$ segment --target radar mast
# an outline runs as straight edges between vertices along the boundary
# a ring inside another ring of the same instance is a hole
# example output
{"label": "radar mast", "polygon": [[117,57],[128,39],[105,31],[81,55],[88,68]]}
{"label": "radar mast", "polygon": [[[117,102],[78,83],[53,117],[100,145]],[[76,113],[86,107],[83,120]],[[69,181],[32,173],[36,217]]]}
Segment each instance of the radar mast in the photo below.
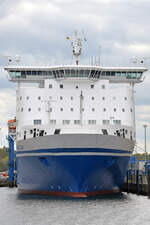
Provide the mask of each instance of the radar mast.
{"label": "radar mast", "polygon": [[[87,38],[83,38],[83,39],[79,37],[78,36],[77,30],[76,32],[75,30],[73,37],[71,38],[72,54],[74,60],[77,66],[78,64],[79,66],[80,56],[82,53],[82,42],[87,40],[85,39]],[[65,38],[68,40],[70,40],[70,37]]]}

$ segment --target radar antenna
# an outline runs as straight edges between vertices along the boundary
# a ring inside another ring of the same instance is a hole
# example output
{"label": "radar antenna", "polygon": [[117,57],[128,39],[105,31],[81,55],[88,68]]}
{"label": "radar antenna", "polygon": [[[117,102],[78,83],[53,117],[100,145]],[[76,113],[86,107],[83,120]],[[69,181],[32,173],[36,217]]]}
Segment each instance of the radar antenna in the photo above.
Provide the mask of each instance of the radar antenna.
{"label": "radar antenna", "polygon": [[[85,39],[87,38],[83,38],[83,39],[78,37],[77,30],[76,32],[75,30],[74,35],[71,39],[72,53],[74,60],[77,66],[78,64],[79,66],[80,56],[82,53],[82,42],[87,40]],[[65,38],[68,40],[70,40],[70,37]]]}

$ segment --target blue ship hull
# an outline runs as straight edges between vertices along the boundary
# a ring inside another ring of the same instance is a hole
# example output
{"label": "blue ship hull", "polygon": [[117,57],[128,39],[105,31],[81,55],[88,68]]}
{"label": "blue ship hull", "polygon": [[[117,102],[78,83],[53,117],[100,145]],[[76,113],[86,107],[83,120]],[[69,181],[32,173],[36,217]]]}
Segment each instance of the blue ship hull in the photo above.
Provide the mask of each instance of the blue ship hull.
{"label": "blue ship hull", "polygon": [[18,181],[18,188],[20,193],[29,194],[39,194],[62,195],[67,195],[77,197],[87,196],[91,195],[113,193],[120,192],[124,179],[127,170],[128,164],[130,158],[129,151],[121,150],[114,150],[98,148],[94,149],[94,148],[60,149],[46,149],[30,151],[22,151],[21,153],[17,153]]}

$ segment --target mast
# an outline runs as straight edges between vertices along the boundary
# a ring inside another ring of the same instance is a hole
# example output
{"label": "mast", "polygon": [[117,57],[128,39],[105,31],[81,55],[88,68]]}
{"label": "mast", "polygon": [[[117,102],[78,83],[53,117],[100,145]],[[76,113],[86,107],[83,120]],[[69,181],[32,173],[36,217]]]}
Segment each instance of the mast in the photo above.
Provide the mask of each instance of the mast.
{"label": "mast", "polygon": [[[78,34],[76,30],[74,33],[74,35],[71,39],[72,54],[74,61],[76,65],[79,65],[80,60],[80,56],[82,53],[82,42],[87,40],[85,39],[87,38],[83,38],[83,39],[79,37],[78,38]],[[65,38],[68,40],[70,40],[70,37]]]}

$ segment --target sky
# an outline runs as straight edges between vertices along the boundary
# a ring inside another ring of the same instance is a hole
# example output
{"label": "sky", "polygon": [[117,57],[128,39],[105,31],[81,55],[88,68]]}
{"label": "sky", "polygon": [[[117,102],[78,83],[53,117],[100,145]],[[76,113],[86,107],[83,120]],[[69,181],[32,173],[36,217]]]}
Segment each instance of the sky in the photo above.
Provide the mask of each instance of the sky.
{"label": "sky", "polygon": [[[87,41],[83,44],[83,54],[81,58],[81,63],[86,64],[91,63],[91,58],[100,54],[101,66],[146,66],[150,70],[150,12],[150,0],[57,0],[4,0],[0,2],[0,94],[0,146],[7,145],[6,134],[7,136],[7,121],[15,116],[16,105],[15,101],[16,85],[8,81],[8,75],[2,68],[7,65],[7,56],[14,58],[18,55],[21,57],[21,64],[30,65],[37,65],[46,64],[44,65],[69,64],[71,61],[71,50],[69,42],[65,40],[67,35],[71,36],[76,29],[82,37],[86,37]],[[137,84],[135,91],[136,114],[137,143],[139,152],[144,152],[144,131],[143,124],[147,124],[147,149],[150,153],[150,73],[147,72],[143,83]],[[137,63],[133,65],[133,57],[137,59]],[[141,60],[144,60],[144,64],[140,64]]]}

